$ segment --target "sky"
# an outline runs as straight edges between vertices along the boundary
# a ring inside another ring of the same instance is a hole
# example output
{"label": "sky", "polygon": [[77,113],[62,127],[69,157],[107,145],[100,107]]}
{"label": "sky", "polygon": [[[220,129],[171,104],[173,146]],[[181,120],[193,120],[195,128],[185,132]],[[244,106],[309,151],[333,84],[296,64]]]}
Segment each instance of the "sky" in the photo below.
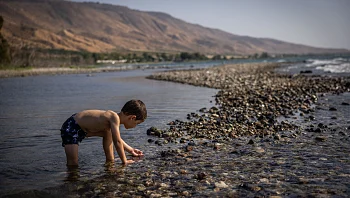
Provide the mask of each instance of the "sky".
{"label": "sky", "polygon": [[[283,41],[306,45],[316,47],[350,49],[350,0],[92,0],[92,2],[96,2],[126,6],[131,9],[143,11],[150,11],[163,12],[169,14],[174,17],[190,23],[197,24],[211,28],[219,29],[233,34],[261,38],[271,38]],[[73,0],[81,2],[90,0]]]}

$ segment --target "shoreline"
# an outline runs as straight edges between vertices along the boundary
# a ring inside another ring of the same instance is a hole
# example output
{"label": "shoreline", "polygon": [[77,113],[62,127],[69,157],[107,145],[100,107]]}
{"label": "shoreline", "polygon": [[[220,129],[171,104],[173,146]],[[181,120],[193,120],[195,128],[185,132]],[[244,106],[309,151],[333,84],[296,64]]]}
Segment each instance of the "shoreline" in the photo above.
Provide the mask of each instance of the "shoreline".
{"label": "shoreline", "polygon": [[[77,74],[87,74],[107,72],[114,72],[134,70],[143,69],[176,69],[184,66],[172,66],[166,65],[173,62],[162,62],[162,64],[157,65],[149,66],[149,64],[156,64],[154,63],[145,62],[143,63],[133,63],[135,64],[130,63],[130,65],[126,64],[105,65],[101,66],[97,65],[90,66],[92,67],[87,66],[77,67],[79,66],[73,67],[45,67],[47,68],[39,67],[30,68],[10,69],[0,69],[0,78],[26,77],[28,76],[51,75]],[[195,61],[191,62],[186,62],[187,64],[192,63],[200,63],[206,61]]]}
{"label": "shoreline", "polygon": [[109,67],[105,67],[97,68],[99,67],[93,68],[32,68],[28,69],[10,70],[0,70],[0,78],[24,77],[30,76],[49,75],[53,75],[74,74],[82,74],[86,73],[89,74],[93,73],[110,72],[124,71],[128,70],[132,70],[135,68],[130,68],[124,67],[120,66],[122,67],[112,67],[114,68]]}

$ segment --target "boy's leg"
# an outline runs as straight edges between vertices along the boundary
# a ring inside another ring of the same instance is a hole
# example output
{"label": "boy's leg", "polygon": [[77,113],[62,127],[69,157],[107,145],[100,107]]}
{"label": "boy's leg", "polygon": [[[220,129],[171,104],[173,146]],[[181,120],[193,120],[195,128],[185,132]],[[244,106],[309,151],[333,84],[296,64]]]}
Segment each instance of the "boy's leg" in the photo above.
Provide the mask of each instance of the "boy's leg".
{"label": "boy's leg", "polygon": [[65,150],[67,161],[67,166],[78,166],[78,144],[68,144],[66,145],[65,146]]}
{"label": "boy's leg", "polygon": [[106,132],[103,137],[103,147],[105,154],[106,158],[106,162],[114,162],[114,154],[113,145],[112,134],[110,132]]}

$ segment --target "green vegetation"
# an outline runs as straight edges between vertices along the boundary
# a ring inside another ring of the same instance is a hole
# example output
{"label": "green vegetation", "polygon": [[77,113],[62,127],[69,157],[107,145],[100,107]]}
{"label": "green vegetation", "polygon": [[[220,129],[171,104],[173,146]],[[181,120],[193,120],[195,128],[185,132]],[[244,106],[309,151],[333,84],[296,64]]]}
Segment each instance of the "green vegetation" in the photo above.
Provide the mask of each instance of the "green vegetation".
{"label": "green vegetation", "polygon": [[16,50],[12,50],[12,55],[7,50],[6,56],[11,58],[3,59],[1,60],[7,60],[5,64],[0,64],[0,69],[13,69],[37,67],[69,67],[71,68],[82,67],[86,68],[92,65],[107,64],[137,63],[177,62],[200,61],[213,60],[227,60],[237,58],[249,58],[253,59],[273,57],[266,52],[259,54],[255,54],[251,56],[242,56],[214,55],[205,55],[197,52],[193,53],[185,52],[177,53],[141,52],[118,52],[94,53],[83,51],[71,51],[59,49],[33,49],[24,47]]}
{"label": "green vegetation", "polygon": [[98,60],[113,60],[122,61],[128,63],[132,63],[153,62],[164,62],[177,61],[175,62],[182,61],[193,61],[210,60],[204,55],[196,52],[196,53],[181,52],[180,54],[151,52],[125,53],[112,52],[110,53],[93,53],[92,56],[93,57],[95,62],[98,62]]}

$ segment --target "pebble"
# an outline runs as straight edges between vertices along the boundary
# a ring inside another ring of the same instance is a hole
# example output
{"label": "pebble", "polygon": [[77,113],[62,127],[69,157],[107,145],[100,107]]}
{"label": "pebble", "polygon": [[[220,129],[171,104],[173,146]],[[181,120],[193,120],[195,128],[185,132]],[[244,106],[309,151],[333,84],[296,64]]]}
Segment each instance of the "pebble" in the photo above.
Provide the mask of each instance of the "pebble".
{"label": "pebble", "polygon": [[228,188],[229,187],[225,182],[221,181],[219,182],[215,182],[215,187],[218,188]]}
{"label": "pebble", "polygon": [[317,136],[315,139],[315,140],[324,142],[325,141],[328,139],[324,136]]}

